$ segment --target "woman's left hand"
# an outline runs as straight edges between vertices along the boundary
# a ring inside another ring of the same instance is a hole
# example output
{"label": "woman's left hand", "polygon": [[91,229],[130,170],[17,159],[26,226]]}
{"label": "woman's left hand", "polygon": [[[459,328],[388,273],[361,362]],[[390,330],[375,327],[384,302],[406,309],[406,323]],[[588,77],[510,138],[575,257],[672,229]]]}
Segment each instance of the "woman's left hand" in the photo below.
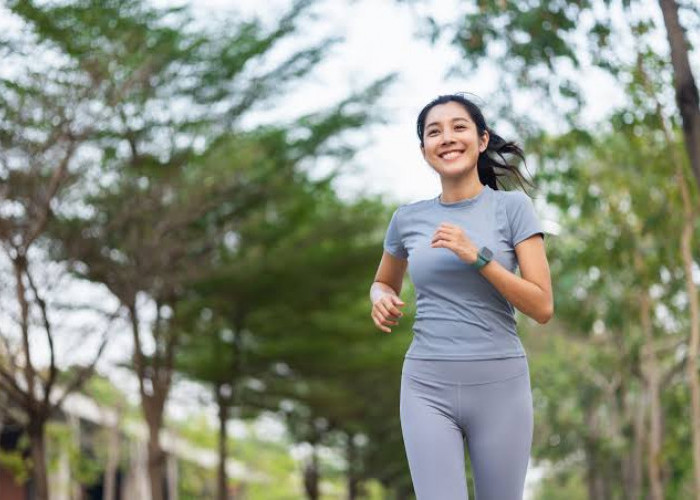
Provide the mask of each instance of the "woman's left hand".
{"label": "woman's left hand", "polygon": [[432,238],[431,245],[432,248],[446,248],[454,252],[460,259],[469,264],[476,262],[478,254],[478,248],[474,244],[467,236],[461,227],[449,223],[443,222],[438,227]]}

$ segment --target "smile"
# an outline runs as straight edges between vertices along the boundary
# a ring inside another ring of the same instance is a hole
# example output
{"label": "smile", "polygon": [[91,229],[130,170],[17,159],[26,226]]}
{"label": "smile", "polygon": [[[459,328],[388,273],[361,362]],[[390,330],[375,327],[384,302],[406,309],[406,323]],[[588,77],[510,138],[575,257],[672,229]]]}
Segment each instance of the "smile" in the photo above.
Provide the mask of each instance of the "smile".
{"label": "smile", "polygon": [[460,151],[449,151],[439,155],[443,160],[451,160],[455,159],[459,157],[463,154],[463,151],[459,150]]}

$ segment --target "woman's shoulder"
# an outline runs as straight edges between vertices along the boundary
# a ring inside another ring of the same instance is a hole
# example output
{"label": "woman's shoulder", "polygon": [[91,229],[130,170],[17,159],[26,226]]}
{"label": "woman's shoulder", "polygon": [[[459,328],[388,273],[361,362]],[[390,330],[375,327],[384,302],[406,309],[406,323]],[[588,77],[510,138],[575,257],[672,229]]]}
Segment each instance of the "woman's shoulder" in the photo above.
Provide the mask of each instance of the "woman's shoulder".
{"label": "woman's shoulder", "polygon": [[403,215],[417,212],[429,209],[435,205],[435,198],[428,199],[424,199],[416,201],[405,203],[399,206],[397,210],[399,212]]}
{"label": "woman's shoulder", "polygon": [[515,200],[517,201],[523,198],[529,199],[528,194],[518,189],[508,190],[504,190],[498,189],[500,190],[493,190],[496,196],[501,197],[502,199],[511,201]]}
{"label": "woman's shoulder", "polygon": [[517,210],[525,205],[533,203],[528,194],[523,191],[517,190],[512,190],[508,191],[502,190],[494,190],[495,195],[498,197],[499,202],[503,204],[507,211]]}

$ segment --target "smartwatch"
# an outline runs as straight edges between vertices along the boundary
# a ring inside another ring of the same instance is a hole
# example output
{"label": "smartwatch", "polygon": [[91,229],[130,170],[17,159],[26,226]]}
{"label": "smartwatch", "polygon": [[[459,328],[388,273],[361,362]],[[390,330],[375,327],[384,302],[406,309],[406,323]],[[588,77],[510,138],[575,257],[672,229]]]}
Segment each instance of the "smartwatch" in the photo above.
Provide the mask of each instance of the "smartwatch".
{"label": "smartwatch", "polygon": [[477,270],[479,270],[492,260],[493,256],[493,253],[488,247],[484,246],[479,250],[477,256],[477,260],[471,265]]}

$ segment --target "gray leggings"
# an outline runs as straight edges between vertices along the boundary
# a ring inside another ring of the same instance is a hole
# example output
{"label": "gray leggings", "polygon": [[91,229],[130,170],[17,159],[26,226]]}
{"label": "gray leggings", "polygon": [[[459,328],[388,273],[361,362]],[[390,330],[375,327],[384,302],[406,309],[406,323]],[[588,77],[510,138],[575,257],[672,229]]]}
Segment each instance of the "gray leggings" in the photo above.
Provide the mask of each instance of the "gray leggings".
{"label": "gray leggings", "polygon": [[465,468],[465,439],[467,445],[473,474],[476,500],[521,500],[532,441],[533,425],[533,413],[529,371],[526,357],[467,361],[425,360],[406,358],[403,365],[401,383],[400,416],[403,438],[417,500],[468,500]]}

